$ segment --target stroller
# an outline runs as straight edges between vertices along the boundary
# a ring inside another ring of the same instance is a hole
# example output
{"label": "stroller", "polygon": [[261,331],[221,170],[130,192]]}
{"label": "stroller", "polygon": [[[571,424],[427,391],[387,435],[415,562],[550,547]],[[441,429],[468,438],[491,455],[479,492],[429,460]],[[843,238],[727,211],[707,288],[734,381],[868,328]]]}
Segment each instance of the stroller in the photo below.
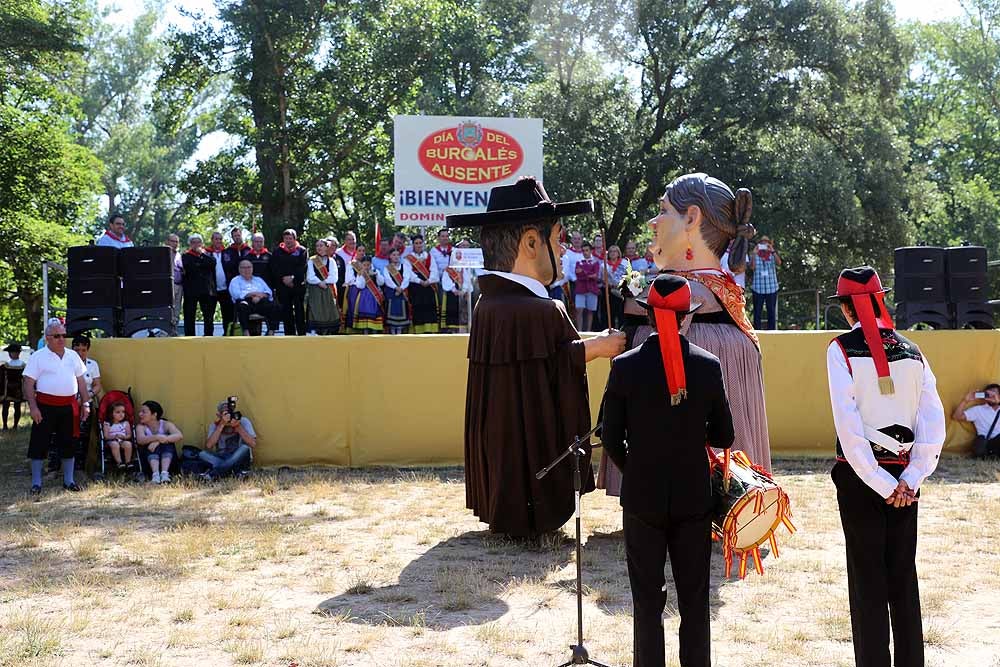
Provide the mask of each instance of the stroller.
{"label": "stroller", "polygon": [[139,479],[144,478],[144,472],[139,454],[139,448],[135,441],[136,421],[136,415],[131,394],[131,388],[123,392],[117,390],[109,391],[102,397],[97,412],[100,449],[100,471],[95,473],[95,479],[100,480],[105,479],[109,468],[115,471],[113,458],[105,440],[103,425],[110,416],[111,406],[120,402],[125,406],[126,420],[130,426],[132,434],[132,459],[125,472]]}

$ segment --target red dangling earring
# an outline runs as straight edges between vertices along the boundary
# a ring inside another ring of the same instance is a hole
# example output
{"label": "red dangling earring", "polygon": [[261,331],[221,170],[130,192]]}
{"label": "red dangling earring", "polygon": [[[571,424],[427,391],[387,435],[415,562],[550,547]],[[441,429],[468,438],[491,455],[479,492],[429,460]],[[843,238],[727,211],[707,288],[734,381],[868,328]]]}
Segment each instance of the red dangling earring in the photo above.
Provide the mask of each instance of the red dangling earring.
{"label": "red dangling earring", "polygon": [[693,252],[690,240],[690,235],[688,232],[687,239],[688,239],[686,253],[686,260],[690,261],[693,260]]}

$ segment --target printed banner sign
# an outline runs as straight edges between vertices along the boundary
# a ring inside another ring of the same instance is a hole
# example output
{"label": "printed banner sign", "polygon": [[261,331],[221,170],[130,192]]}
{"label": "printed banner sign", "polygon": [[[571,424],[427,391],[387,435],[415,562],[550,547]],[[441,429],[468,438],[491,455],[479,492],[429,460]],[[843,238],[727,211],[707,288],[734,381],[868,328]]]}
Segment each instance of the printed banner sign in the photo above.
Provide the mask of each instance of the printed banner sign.
{"label": "printed banner sign", "polygon": [[458,269],[463,269],[467,268],[472,269],[484,267],[483,249],[479,248],[456,248],[452,250],[449,266]]}
{"label": "printed banner sign", "polygon": [[395,196],[395,223],[404,226],[443,226],[447,214],[482,212],[486,210],[490,188],[512,183],[522,176],[532,176],[542,181],[542,120],[536,119],[399,115],[394,118]]}

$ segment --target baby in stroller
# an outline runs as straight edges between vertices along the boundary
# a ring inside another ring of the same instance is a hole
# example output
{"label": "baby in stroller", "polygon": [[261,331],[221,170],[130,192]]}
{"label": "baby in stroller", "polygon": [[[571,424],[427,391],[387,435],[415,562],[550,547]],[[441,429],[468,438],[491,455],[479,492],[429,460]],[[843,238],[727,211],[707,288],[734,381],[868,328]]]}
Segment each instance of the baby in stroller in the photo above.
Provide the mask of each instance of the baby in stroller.
{"label": "baby in stroller", "polygon": [[108,415],[109,419],[103,422],[102,426],[103,432],[103,438],[119,471],[125,470],[132,463],[133,445],[133,434],[131,426],[127,418],[126,407],[123,402],[119,401],[112,404]]}

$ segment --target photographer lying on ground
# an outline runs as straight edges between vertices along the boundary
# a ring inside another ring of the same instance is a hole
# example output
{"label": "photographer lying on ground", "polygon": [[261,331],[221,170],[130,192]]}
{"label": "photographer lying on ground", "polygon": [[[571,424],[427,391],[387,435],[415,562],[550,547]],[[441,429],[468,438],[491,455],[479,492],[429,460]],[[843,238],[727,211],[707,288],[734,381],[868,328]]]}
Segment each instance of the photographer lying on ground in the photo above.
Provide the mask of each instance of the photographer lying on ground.
{"label": "photographer lying on ground", "polygon": [[226,401],[218,403],[216,419],[208,428],[208,437],[204,449],[198,456],[213,468],[201,476],[206,480],[214,480],[231,474],[240,477],[248,476],[252,458],[252,449],[256,444],[256,435],[250,420],[236,410],[236,397],[229,397]]}

